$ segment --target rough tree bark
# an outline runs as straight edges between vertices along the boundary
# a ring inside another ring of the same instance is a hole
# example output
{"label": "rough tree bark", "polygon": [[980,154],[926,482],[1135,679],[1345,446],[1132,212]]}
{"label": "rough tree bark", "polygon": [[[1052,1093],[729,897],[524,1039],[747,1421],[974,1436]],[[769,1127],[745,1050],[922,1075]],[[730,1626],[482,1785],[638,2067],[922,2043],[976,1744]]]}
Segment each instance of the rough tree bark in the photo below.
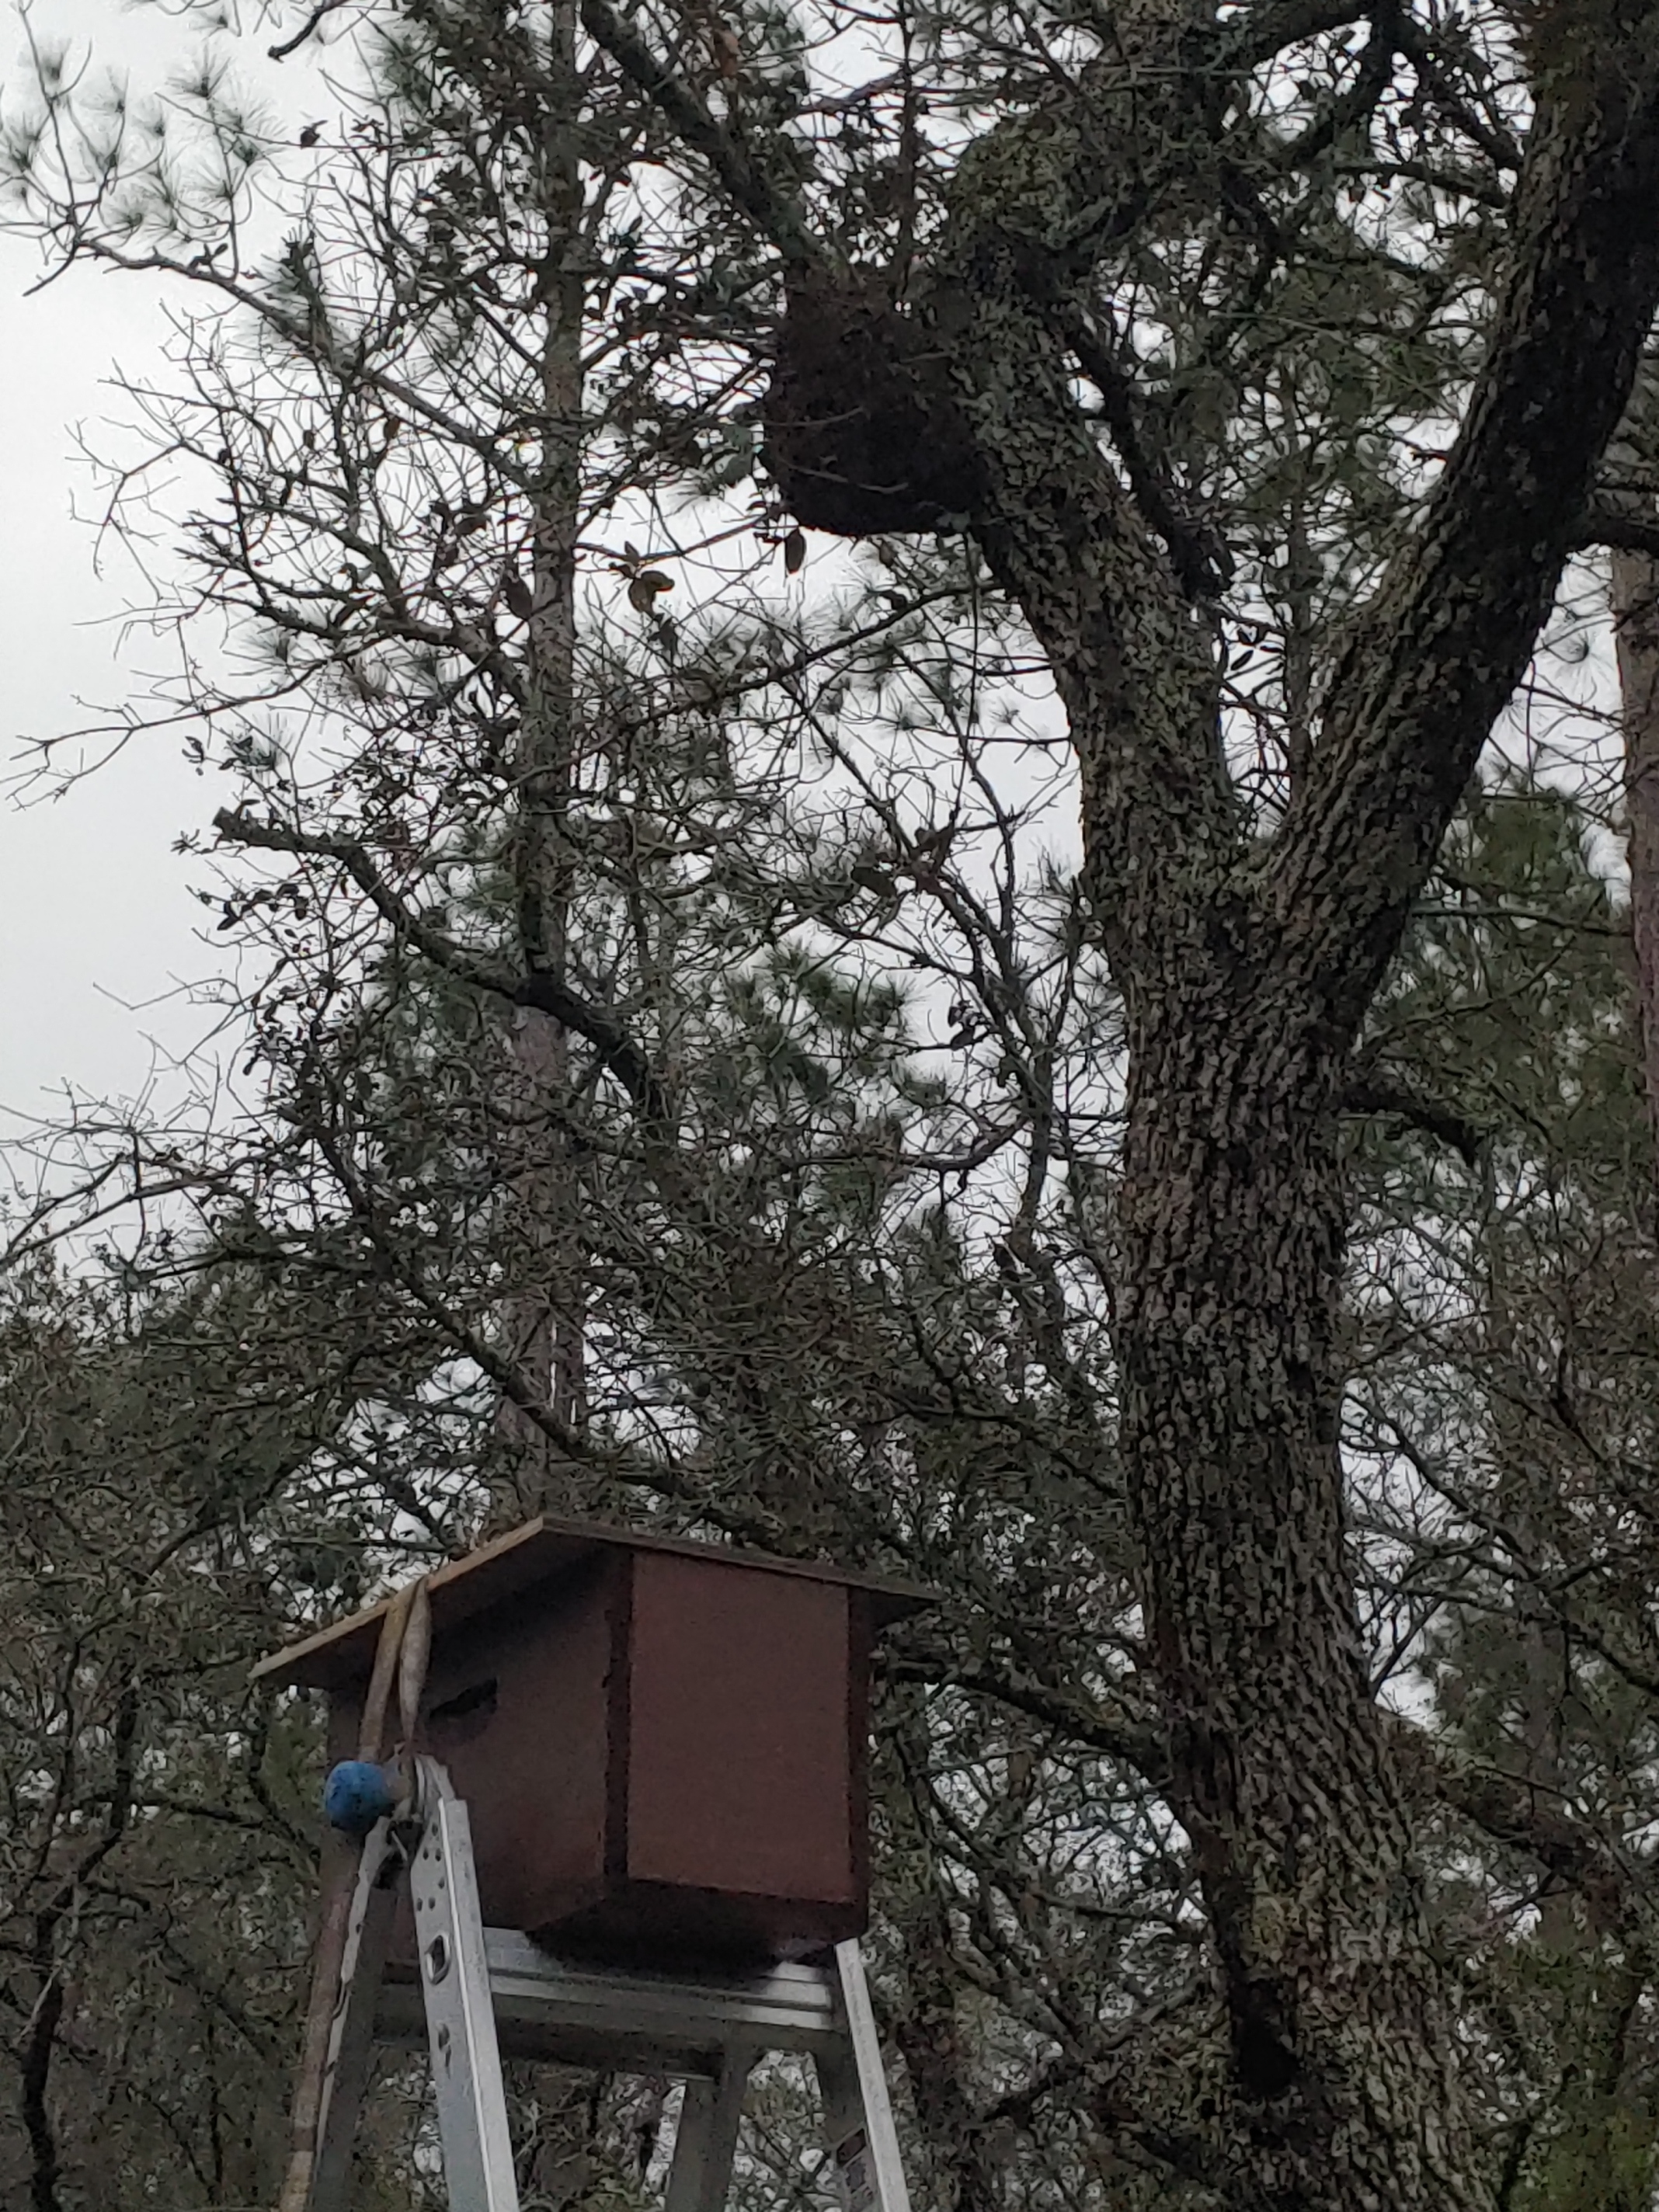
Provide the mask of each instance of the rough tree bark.
{"label": "rough tree bark", "polygon": [[[568,964],[573,855],[568,820],[577,775],[576,561],[581,507],[585,195],[578,149],[577,18],[571,0],[562,0],[549,14],[536,172],[529,194],[543,225],[535,294],[542,315],[539,361],[541,447],[532,483],[527,573],[508,570],[508,609],[526,620],[522,703],[517,743],[517,813],[512,856],[520,958],[526,975],[565,975]],[[526,1235],[535,1243],[534,1292],[516,1301],[508,1316],[512,1358],[558,1426],[576,1436],[586,1417],[585,1287],[558,1225],[570,1218],[576,1170],[553,1119],[569,1080],[568,1032],[547,1013],[528,1006],[517,1012],[512,1038],[514,1104],[526,1159],[513,1176]],[[504,1400],[500,1416],[520,1456],[512,1498],[502,1499],[495,1517],[508,1525],[529,1512],[579,1510],[549,1434]]]}
{"label": "rough tree bark", "polygon": [[[1517,210],[1513,272],[1463,430],[1416,542],[1403,552],[1337,674],[1309,777],[1266,861],[1243,856],[1218,833],[1215,807],[1100,787],[1140,775],[1157,755],[1132,722],[1078,714],[1099,647],[1083,651],[1073,726],[1109,760],[1085,797],[1097,904],[1116,909],[1105,938],[1131,1010],[1132,1083],[1124,1176],[1125,1266],[1118,1320],[1125,1426],[1155,1658],[1176,1747],[1170,1801],[1194,1842],[1224,1974],[1233,2044],[1234,2146],[1243,2179],[1264,2203],[1312,2207],[1482,2204],[1488,2191],[1457,2090],[1443,1992],[1423,1923],[1407,1822],[1360,1663],[1343,1543],[1335,1334],[1345,1229],[1334,1118],[1358,1024],[1490,726],[1521,673],[1653,312],[1659,265],[1622,242],[1653,230],[1652,76],[1616,53],[1541,103]],[[1189,719],[1185,754],[1194,787],[1210,733]],[[1158,839],[1159,878],[1126,864]]]}
{"label": "rough tree bark", "polygon": [[[972,525],[989,564],[1048,653],[1080,765],[1088,886],[1099,938],[1127,1006],[1129,1066],[1115,1328],[1121,1427],[1152,1661],[1172,1747],[1166,1795],[1191,1839],[1214,1935],[1231,2058],[1214,2123],[1231,2202],[1286,2212],[1390,2212],[1490,2204],[1490,2185],[1456,2067],[1449,1985],[1425,1923],[1407,1804],[1364,1666],[1344,1535],[1339,1322],[1346,1224],[1336,1130],[1359,1028],[1492,725],[1525,669],[1659,301],[1659,8],[1568,3],[1528,18],[1536,112],[1511,213],[1508,270],[1461,431],[1424,513],[1338,660],[1306,769],[1272,838],[1248,837],[1219,746],[1218,672],[1181,549],[1103,454],[1072,386],[1082,278],[1103,251],[1211,173],[1215,88],[1267,33],[1261,15],[1224,24],[1196,7],[1121,10],[1119,52],[1085,83],[1087,127],[1064,105],[1008,118],[964,155],[931,260],[909,287],[917,327],[935,331],[973,452]],[[583,22],[775,241],[799,297],[836,260],[754,158],[601,0],[583,0]],[[858,405],[914,411],[931,372],[869,373]],[[862,422],[858,466],[891,449]],[[939,497],[918,499],[915,528],[939,513]]]}
{"label": "rough tree bark", "polygon": [[1627,857],[1630,878],[1632,927],[1641,1030],[1644,1083],[1650,1121],[1659,1144],[1659,558],[1651,553],[1621,549],[1612,555],[1612,601],[1622,696]]}

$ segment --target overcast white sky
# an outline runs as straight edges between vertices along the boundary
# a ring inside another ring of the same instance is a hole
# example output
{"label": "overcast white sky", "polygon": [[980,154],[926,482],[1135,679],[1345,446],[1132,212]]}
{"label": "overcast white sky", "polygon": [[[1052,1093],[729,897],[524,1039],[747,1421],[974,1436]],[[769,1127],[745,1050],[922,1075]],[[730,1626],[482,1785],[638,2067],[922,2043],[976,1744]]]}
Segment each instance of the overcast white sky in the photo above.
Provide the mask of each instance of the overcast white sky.
{"label": "overcast white sky", "polygon": [[[198,777],[170,738],[137,738],[122,755],[58,799],[21,806],[0,799],[0,1109],[32,1119],[65,1084],[97,1097],[131,1096],[145,1086],[155,1055],[187,1049],[210,1027],[210,1014],[188,1003],[181,987],[211,972],[222,955],[198,938],[203,912],[188,893],[204,871],[170,849],[180,833],[204,827],[219,799],[216,779]],[[122,405],[107,385],[114,364],[137,376],[157,362],[165,331],[161,301],[145,278],[75,272],[32,298],[24,295],[41,272],[37,249],[0,237],[0,358],[5,362],[4,405],[0,407],[0,478],[7,492],[0,528],[0,762],[17,768],[21,740],[56,735],[131,693],[143,668],[159,665],[156,640],[118,634],[121,610],[135,599],[135,580],[114,561],[102,579],[94,572],[95,534],[74,514],[94,510],[96,487],[74,453],[76,425],[93,428]],[[43,32],[91,49],[128,73],[134,89],[161,83],[202,41],[158,6],[128,8],[117,0],[39,0],[33,20]],[[0,99],[15,100],[27,79],[23,28],[9,5],[0,15]],[[270,35],[246,41],[258,54]]]}
{"label": "overcast white sky", "polygon": [[[171,850],[180,833],[204,830],[219,799],[218,779],[192,770],[170,737],[143,737],[59,799],[18,806],[0,795],[0,1112],[33,1121],[68,1086],[90,1097],[131,1097],[144,1089],[156,1067],[212,1031],[211,1010],[191,1000],[189,985],[215,974],[225,955],[189,890],[207,871]],[[122,635],[120,616],[137,589],[116,555],[100,577],[94,530],[75,515],[95,508],[96,484],[75,454],[76,426],[93,431],[125,405],[108,384],[114,366],[139,379],[161,361],[164,303],[147,279],[78,271],[28,298],[42,268],[36,248],[0,236],[0,356],[5,362],[5,404],[0,408],[0,477],[9,494],[0,526],[0,767],[21,768],[27,739],[57,736],[132,694],[163,648],[142,631]],[[159,86],[201,45],[200,31],[160,4],[125,5],[123,0],[34,0],[36,26],[127,74],[135,91]],[[248,34],[236,42],[240,69],[299,124],[308,98],[328,112],[306,58],[276,67],[263,59],[271,27],[255,20],[259,0],[246,0]],[[17,100],[27,82],[24,32],[8,0],[0,0],[0,100]],[[1611,673],[1598,653],[1579,683],[1606,691]],[[300,0],[283,0],[283,15],[295,21]],[[179,1087],[161,1076],[161,1097]]]}
{"label": "overcast white sky", "polygon": [[[170,742],[146,738],[58,800],[0,809],[0,1104],[27,1115],[40,1110],[41,1089],[68,1082],[98,1093],[129,1092],[143,1082],[151,1053],[145,1033],[179,1042],[191,1023],[182,1005],[148,1004],[201,967],[185,863],[169,850],[174,838],[209,811],[211,786],[193,777]],[[22,253],[0,246],[0,345],[8,365],[5,408],[0,411],[0,471],[9,493],[0,536],[0,665],[6,672],[3,741],[14,757],[20,739],[51,736],[85,719],[81,702],[107,704],[126,690],[137,645],[123,647],[111,625],[123,602],[116,576],[100,582],[93,572],[94,536],[72,520],[71,423],[95,417],[107,403],[99,388],[114,347],[133,365],[155,349],[155,326],[135,289],[124,296],[114,283],[59,287],[30,302],[20,300]]]}

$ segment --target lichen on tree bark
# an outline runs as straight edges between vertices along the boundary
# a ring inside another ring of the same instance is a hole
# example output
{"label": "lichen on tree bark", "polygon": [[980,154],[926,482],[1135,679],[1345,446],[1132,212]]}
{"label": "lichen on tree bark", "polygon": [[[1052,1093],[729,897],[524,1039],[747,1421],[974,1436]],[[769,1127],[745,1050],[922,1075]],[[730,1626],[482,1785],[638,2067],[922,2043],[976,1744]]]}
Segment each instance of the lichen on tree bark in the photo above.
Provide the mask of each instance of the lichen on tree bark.
{"label": "lichen on tree bark", "polygon": [[[1345,1540],[1338,1327],[1346,1228],[1336,1120],[1359,1027],[1486,734],[1526,665],[1659,298],[1659,100],[1652,8],[1554,11],[1531,27],[1536,114],[1511,219],[1510,270],[1455,448],[1338,668],[1312,757],[1276,836],[1249,842],[1223,763],[1215,654],[1194,594],[1078,404],[1061,311],[1098,253],[1180,191],[1218,188],[1218,103],[1255,30],[1152,6],[1124,17],[1117,51],[1082,76],[1076,98],[1003,121],[962,156],[945,230],[910,280],[901,351],[934,332],[948,370],[939,449],[972,446],[964,520],[1047,653],[1078,753],[1091,911],[1128,1013],[1129,1092],[1121,1192],[1120,1416],[1154,1665],[1173,1747],[1168,1799],[1194,1845],[1224,1991],[1231,2056],[1216,2119],[1234,2202],[1324,2211],[1485,2205],[1489,2187],[1456,2070],[1448,1986],[1427,1929],[1407,1808],[1365,1674]],[[849,476],[866,470],[884,404],[915,416],[927,396],[871,375],[848,429]],[[798,210],[771,225],[792,266],[792,308],[812,289]],[[715,131],[699,145],[752,215],[769,210]],[[778,477],[808,520],[842,526],[798,477],[780,450]],[[591,0],[587,24],[629,65]],[[1373,58],[1389,59],[1389,22],[1377,18]]]}

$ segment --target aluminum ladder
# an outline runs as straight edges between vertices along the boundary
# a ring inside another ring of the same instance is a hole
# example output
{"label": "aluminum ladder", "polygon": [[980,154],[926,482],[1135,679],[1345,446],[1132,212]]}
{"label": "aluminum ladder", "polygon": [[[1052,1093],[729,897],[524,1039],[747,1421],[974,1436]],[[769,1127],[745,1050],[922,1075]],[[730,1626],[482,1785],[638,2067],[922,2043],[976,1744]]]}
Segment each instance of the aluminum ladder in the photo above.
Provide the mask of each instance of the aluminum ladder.
{"label": "aluminum ladder", "polygon": [[[746,2080],[762,2055],[793,2051],[813,2058],[823,2101],[830,2174],[845,2212],[910,2212],[860,1945],[843,1942],[824,1966],[785,1965],[739,1978],[572,1967],[550,1959],[520,1934],[483,1926],[467,1811],[437,1761],[416,1760],[410,1799],[366,1838],[356,1885],[323,2087],[309,2212],[346,2212],[352,2149],[376,2044],[429,2048],[449,2212],[518,2212],[519,2201],[501,2061],[504,2056],[667,2075],[685,2084],[665,2194],[665,2212],[726,2212]],[[419,1963],[418,1984],[387,1976],[386,1962],[395,1912],[405,1885],[410,1894]]]}

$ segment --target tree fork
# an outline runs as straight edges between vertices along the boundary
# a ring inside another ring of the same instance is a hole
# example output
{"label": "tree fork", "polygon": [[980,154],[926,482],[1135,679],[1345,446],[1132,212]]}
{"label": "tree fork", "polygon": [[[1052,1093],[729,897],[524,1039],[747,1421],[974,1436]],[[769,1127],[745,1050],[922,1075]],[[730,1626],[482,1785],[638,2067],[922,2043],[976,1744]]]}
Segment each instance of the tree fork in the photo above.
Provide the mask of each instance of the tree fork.
{"label": "tree fork", "polygon": [[[1159,65],[1086,72],[1073,99],[1007,118],[969,148],[947,193],[945,230],[910,292],[947,356],[951,398],[977,455],[970,526],[1048,654],[1080,765],[1086,872],[1099,938],[1127,1002],[1130,1063],[1116,1327],[1125,1459],[1156,1677],[1172,1747],[1168,1799],[1194,1842],[1220,1969],[1232,2058],[1218,2121],[1237,2202],[1283,2212],[1478,2212],[1492,2191],[1455,2067],[1448,1983],[1425,1925],[1407,1799],[1364,1669],[1343,1524],[1339,1324],[1346,1224],[1337,1139],[1360,1025],[1489,731],[1525,668],[1659,301],[1659,100],[1653,5],[1551,9],[1530,27],[1537,110],[1512,215],[1513,249],[1487,349],[1451,458],[1334,672],[1320,738],[1279,831],[1252,847],[1224,766],[1217,671],[1203,619],[1076,405],[1062,345],[1042,310],[1176,187],[1176,143],[1214,165],[1213,104],[1189,94],[1242,63],[1238,32],[1158,4],[1134,12],[1130,47]],[[588,0],[583,21],[777,244],[794,283],[821,255],[703,113]],[[1133,134],[1119,175],[1078,155],[1151,103],[1160,127]]]}

